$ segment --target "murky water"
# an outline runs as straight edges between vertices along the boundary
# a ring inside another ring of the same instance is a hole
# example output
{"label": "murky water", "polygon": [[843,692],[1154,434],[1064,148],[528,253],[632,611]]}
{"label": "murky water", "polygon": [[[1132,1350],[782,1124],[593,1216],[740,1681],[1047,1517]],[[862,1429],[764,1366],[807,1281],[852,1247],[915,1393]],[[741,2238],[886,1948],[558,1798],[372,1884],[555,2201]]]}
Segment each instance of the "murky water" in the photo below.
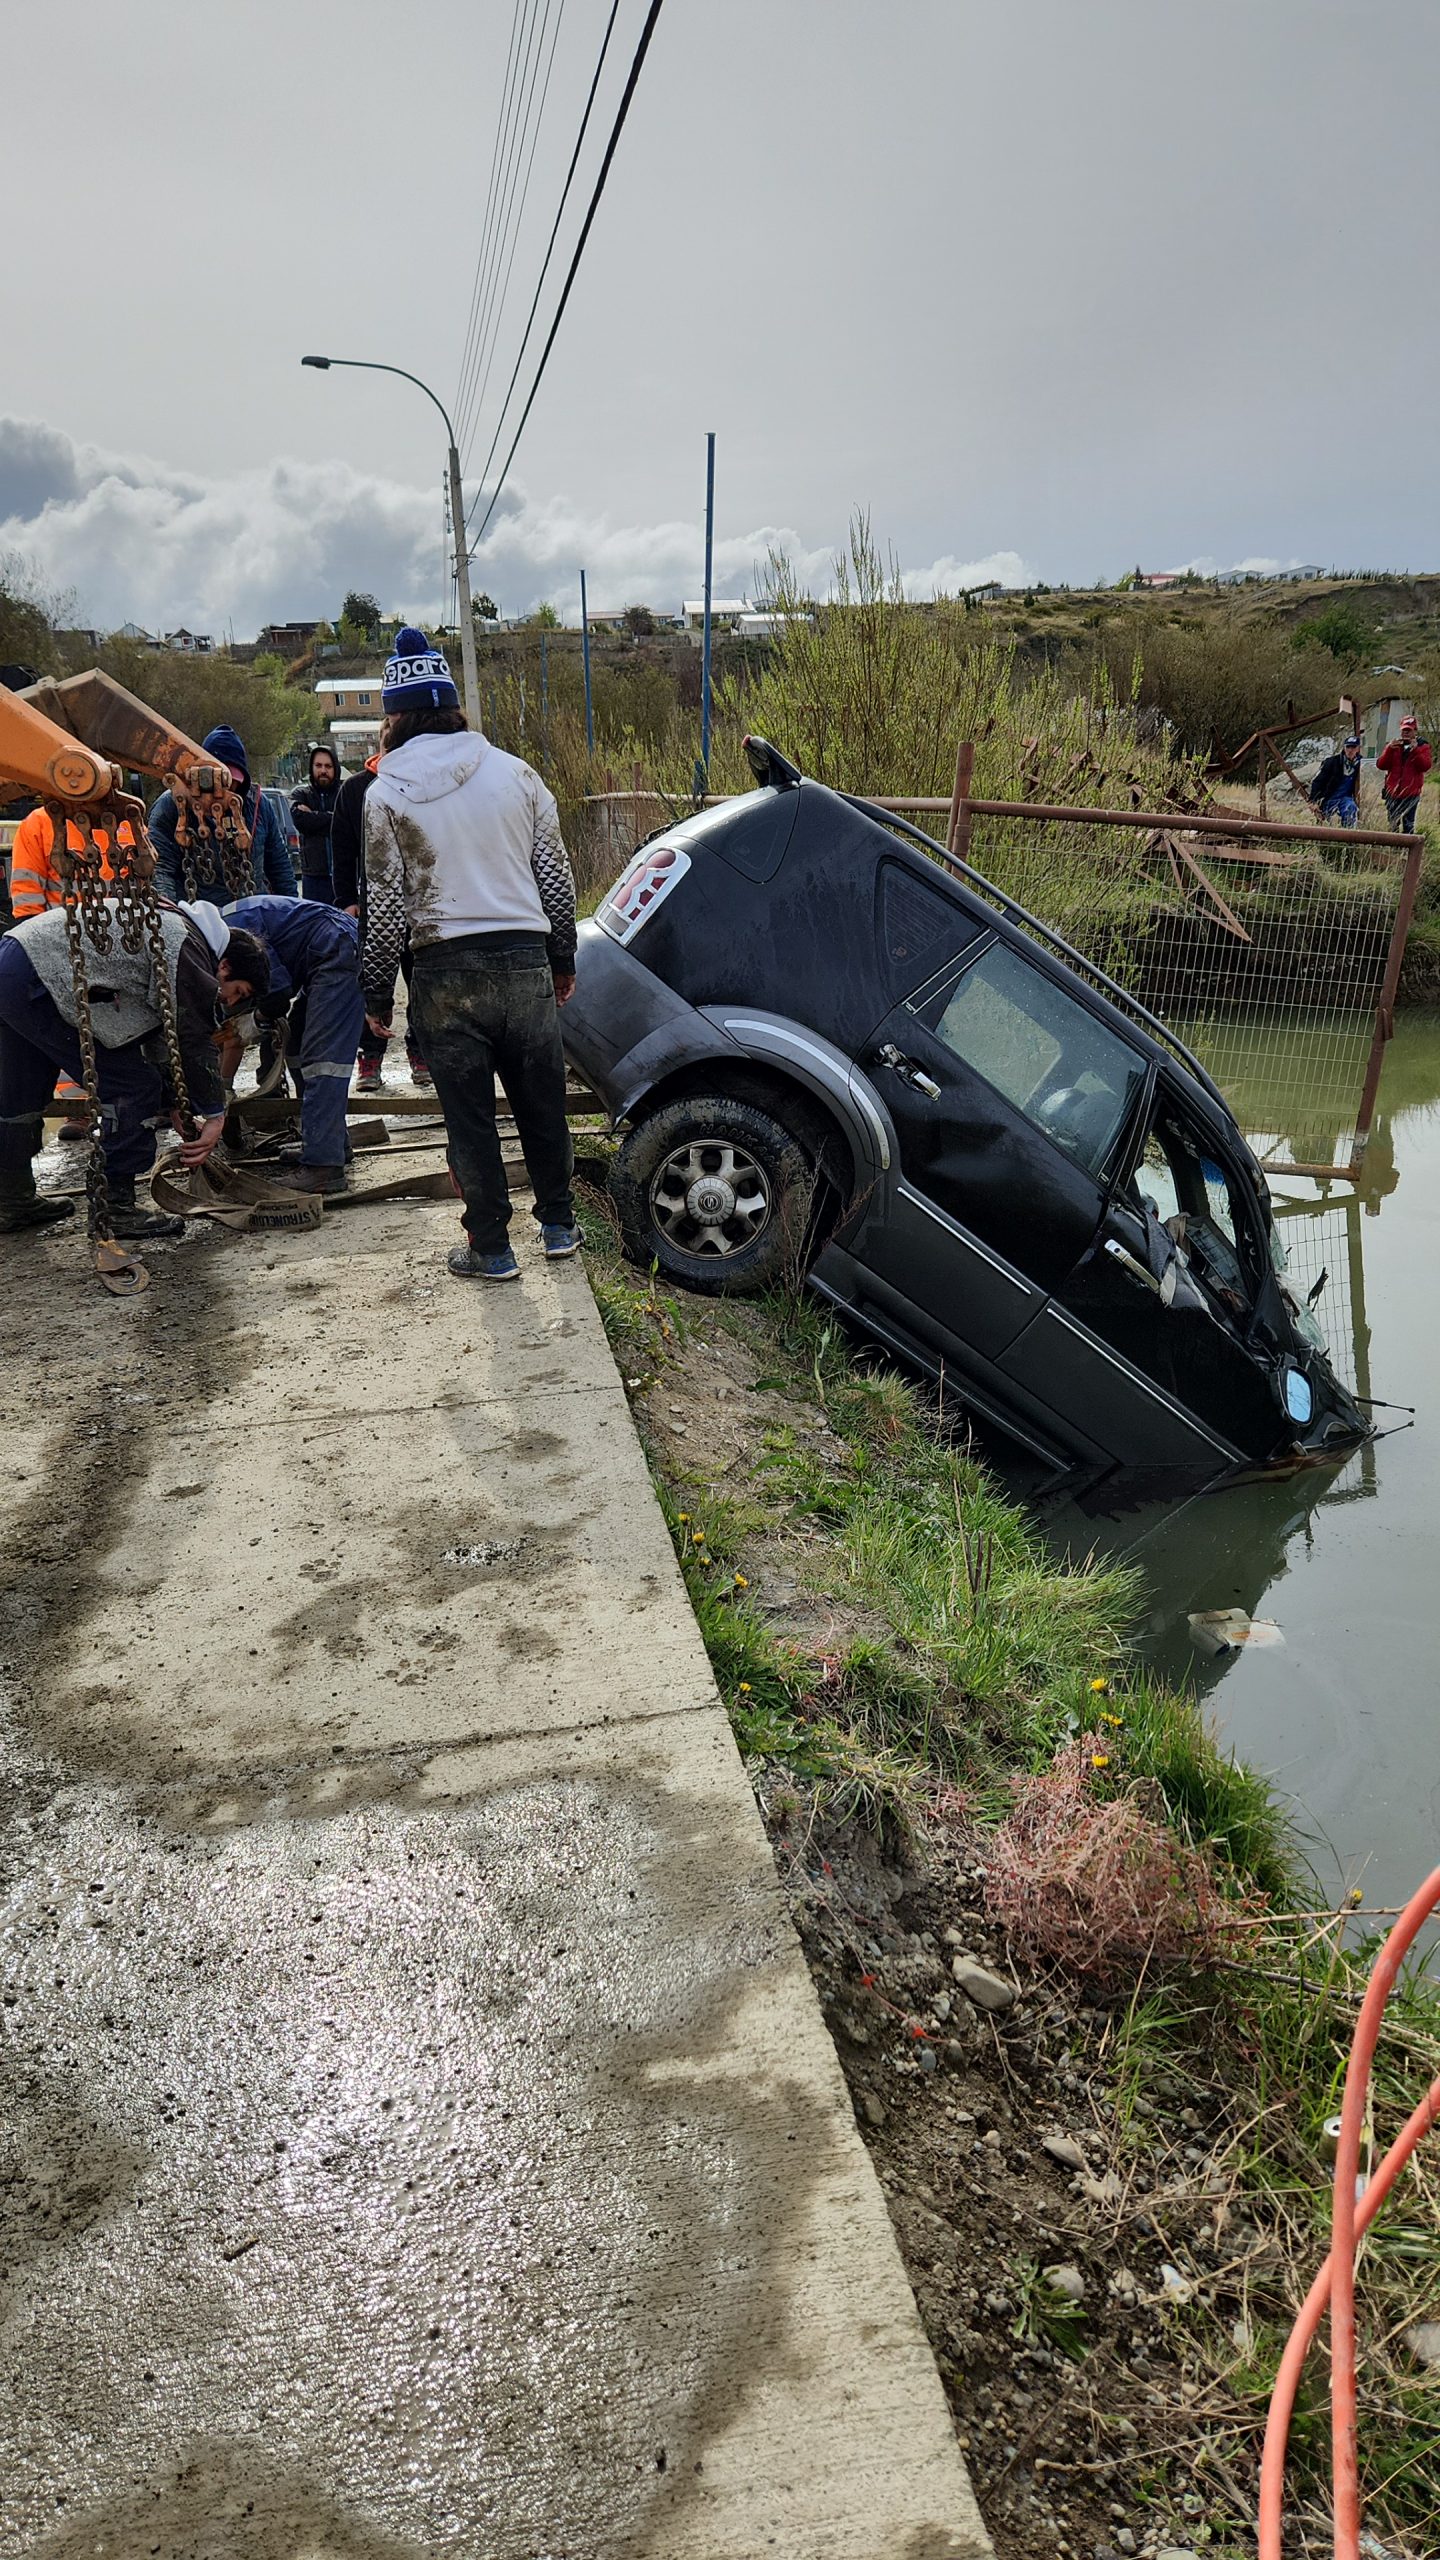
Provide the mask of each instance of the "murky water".
{"label": "murky water", "polygon": [[[1402,1013],[1385,1061],[1378,1118],[1359,1189],[1286,1173],[1285,1161],[1334,1162],[1346,1156],[1358,1090],[1352,1043],[1317,1058],[1309,1033],[1268,1024],[1229,1033],[1221,1078],[1269,1174],[1294,1277],[1305,1292],[1327,1272],[1317,1308],[1337,1366],[1359,1393],[1417,1408],[1415,1422],[1351,1458],[1339,1472],[1244,1486],[1112,1520],[1063,1515],[1051,1531],[1072,1549],[1127,1554],[1144,1572],[1148,1594],[1141,1649],[1167,1677],[1193,1684],[1236,1752],[1274,1775],[1295,1800],[1317,1869],[1326,1887],[1362,1883],[1368,1903],[1400,1903],[1440,1858],[1440,1012]],[[1187,1623],[1191,1612],[1236,1607],[1278,1624],[1284,1643],[1210,1659],[1198,1652]],[[1381,1429],[1406,1423],[1403,1412],[1378,1412]]]}

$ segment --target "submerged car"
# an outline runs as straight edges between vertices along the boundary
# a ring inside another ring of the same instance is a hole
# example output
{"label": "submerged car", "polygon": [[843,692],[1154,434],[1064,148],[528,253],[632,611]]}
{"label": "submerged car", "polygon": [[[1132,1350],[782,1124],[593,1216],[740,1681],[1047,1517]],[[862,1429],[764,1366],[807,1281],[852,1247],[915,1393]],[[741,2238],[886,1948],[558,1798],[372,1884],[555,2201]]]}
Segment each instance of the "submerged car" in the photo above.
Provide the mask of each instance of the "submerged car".
{"label": "submerged car", "polygon": [[764,739],[747,741],[757,789],[668,826],[641,848],[581,934],[577,992],[561,1017],[567,1053],[624,1132],[610,1184],[631,1256],[698,1291],[750,1293],[799,1274],[877,1340],[952,1385],[958,1400],[1055,1466],[1173,1472],[1202,1483],[1239,1468],[1338,1453],[1371,1427],[1330,1366],[1317,1323],[1286,1286],[1264,1178],[1217,1087],[1181,1042],[1145,1008],[992,885],[898,817],[806,779]]}

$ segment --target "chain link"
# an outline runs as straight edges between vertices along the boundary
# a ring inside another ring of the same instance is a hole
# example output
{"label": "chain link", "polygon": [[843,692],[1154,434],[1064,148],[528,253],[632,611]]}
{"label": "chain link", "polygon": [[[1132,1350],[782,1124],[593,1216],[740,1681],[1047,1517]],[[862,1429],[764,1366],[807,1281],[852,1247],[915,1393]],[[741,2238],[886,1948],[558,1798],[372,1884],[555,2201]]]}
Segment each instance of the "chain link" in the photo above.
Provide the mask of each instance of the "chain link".
{"label": "chain link", "polygon": [[[46,803],[52,826],[55,864],[61,887],[90,1135],[86,1179],[88,1231],[92,1239],[113,1242],[96,1048],[85,945],[103,960],[113,951],[117,932],[122,948],[133,954],[148,949],[165,1043],[170,1081],[187,1138],[198,1134],[180,1048],[172,974],[154,882],[155,861],[138,801],[126,804],[133,815],[122,817],[118,794],[108,809],[94,814]],[[107,818],[109,882],[104,879],[105,852],[96,839],[95,815]],[[193,862],[186,857],[187,888],[193,897]],[[238,807],[231,792],[232,819]],[[246,851],[250,842],[241,822]]]}
{"label": "chain link", "polygon": [[[84,945],[87,940],[98,957],[109,956],[114,940],[111,911],[107,905],[102,866],[104,858],[90,813],[46,804],[52,828],[53,857],[61,888],[68,952],[72,976],[89,1133],[86,1172],[87,1227],[91,1240],[113,1242],[96,1050]],[[111,838],[112,866],[121,856],[118,813]]]}

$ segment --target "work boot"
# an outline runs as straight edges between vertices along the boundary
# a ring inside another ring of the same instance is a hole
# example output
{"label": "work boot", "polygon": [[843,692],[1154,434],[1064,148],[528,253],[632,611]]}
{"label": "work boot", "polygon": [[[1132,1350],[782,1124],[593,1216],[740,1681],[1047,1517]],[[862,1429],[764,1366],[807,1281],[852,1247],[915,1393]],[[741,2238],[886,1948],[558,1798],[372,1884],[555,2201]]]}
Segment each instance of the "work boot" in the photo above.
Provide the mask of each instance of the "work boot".
{"label": "work boot", "polygon": [[272,1178],[276,1185],[303,1193],[329,1196],[346,1192],[349,1186],[344,1165],[311,1165],[303,1163],[279,1166]]}
{"label": "work boot", "polygon": [[376,1094],[384,1090],[383,1062],[381,1058],[362,1055],[357,1061],[356,1085],[355,1089],[358,1094]]}
{"label": "work boot", "polygon": [[37,1195],[32,1161],[43,1140],[43,1124],[39,1115],[0,1122],[0,1233],[14,1233],[55,1223],[73,1214],[74,1204],[71,1200]]}
{"label": "work boot", "polygon": [[429,1090],[433,1088],[433,1077],[425,1061],[421,1058],[412,1055],[409,1061],[409,1069],[412,1081],[416,1088]]}
{"label": "work boot", "polygon": [[37,1195],[29,1199],[0,1203],[0,1234],[9,1234],[42,1227],[63,1221],[73,1216],[75,1204],[70,1198]]}
{"label": "work boot", "polygon": [[113,1177],[109,1181],[110,1233],[118,1241],[152,1241],[178,1237],[184,1233],[185,1219],[141,1207],[137,1201],[135,1180],[118,1180]]}

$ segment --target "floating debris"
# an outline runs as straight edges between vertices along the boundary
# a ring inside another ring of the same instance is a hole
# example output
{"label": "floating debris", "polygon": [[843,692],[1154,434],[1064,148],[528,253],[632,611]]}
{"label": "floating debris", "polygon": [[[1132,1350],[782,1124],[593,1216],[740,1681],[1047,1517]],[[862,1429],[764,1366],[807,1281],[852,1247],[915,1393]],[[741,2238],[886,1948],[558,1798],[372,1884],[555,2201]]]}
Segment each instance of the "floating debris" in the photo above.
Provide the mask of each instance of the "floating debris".
{"label": "floating debris", "polygon": [[1214,1657],[1236,1652],[1243,1646],[1258,1649],[1282,1647],[1286,1641],[1278,1624],[1271,1620],[1255,1620],[1243,1609],[1231,1608],[1188,1613],[1187,1622],[1192,1643],[1204,1654]]}

